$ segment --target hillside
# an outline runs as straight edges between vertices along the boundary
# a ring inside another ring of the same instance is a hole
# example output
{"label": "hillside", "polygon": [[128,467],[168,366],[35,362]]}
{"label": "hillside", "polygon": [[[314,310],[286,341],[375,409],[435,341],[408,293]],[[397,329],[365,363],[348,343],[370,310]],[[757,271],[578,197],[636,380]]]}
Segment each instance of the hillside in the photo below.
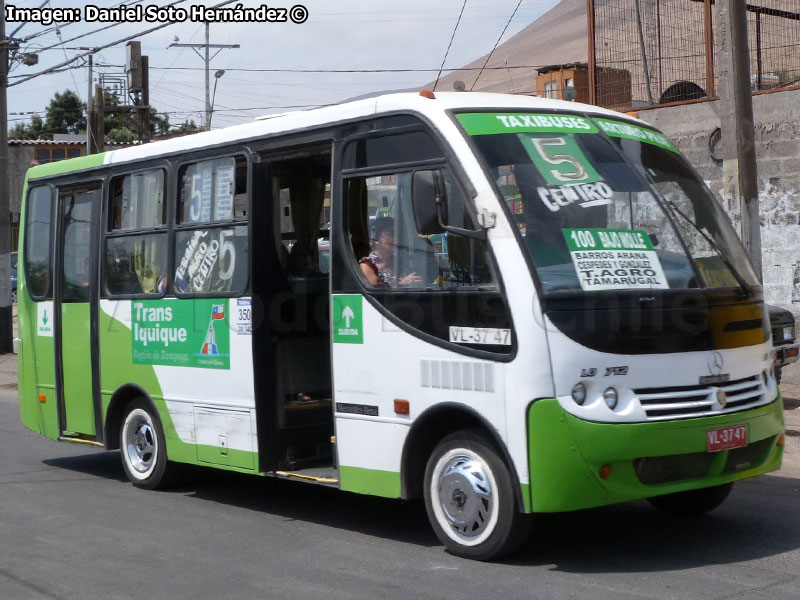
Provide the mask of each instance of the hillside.
{"label": "hillside", "polygon": [[[562,0],[559,4],[511,38],[497,47],[487,67],[479,77],[472,91],[531,93],[535,91],[536,68],[512,68],[527,66],[538,66],[588,61],[586,0]],[[453,89],[453,81],[462,80],[469,91],[479,71],[457,70],[440,79],[436,89],[449,91]],[[480,68],[488,55],[484,55],[462,68]],[[491,71],[488,67],[504,67]],[[425,87],[433,87],[432,81]],[[510,69],[505,69],[506,61]]]}

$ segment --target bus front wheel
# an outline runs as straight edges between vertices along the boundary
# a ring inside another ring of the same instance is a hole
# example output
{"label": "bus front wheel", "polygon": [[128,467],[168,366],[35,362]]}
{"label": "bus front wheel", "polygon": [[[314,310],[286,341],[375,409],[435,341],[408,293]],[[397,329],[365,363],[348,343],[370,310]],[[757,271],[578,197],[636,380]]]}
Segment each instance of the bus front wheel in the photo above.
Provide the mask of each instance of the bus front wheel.
{"label": "bus front wheel", "polygon": [[428,517],[437,536],[450,552],[456,555],[477,560],[491,560],[513,552],[525,542],[531,526],[530,516],[520,511],[514,491],[512,476],[499,454],[478,432],[461,431],[444,438],[435,448],[428,461],[425,473],[424,495]]}
{"label": "bus front wheel", "polygon": [[141,398],[131,401],[127,408],[120,431],[120,447],[122,463],[125,473],[134,486],[146,489],[155,489],[166,486],[173,478],[175,465],[169,463],[167,458],[165,438],[160,421],[148,402]]}
{"label": "bus front wheel", "polygon": [[675,493],[648,498],[648,500],[654,507],[663,512],[671,515],[684,517],[699,516],[711,511],[721,505],[731,492],[734,483],[728,483],[722,485]]}

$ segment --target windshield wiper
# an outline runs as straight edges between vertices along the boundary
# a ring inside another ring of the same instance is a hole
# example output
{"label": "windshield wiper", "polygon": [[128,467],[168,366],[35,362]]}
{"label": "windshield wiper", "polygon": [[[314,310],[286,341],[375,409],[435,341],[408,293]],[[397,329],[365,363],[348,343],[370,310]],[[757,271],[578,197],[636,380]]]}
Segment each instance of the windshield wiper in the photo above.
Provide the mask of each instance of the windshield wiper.
{"label": "windshield wiper", "polygon": [[686,221],[704,238],[721,259],[738,283],[743,294],[748,295],[752,295],[752,288],[746,281],[719,246],[704,232],[700,226],[679,209],[673,201],[664,199],[665,203],[676,213]]}

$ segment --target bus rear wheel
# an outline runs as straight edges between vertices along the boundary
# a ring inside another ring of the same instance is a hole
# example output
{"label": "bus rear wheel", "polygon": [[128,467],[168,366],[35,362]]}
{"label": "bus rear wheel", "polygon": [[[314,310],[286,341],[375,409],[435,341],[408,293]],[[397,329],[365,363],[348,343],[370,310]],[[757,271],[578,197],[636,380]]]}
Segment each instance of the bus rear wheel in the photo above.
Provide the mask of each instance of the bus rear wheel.
{"label": "bus rear wheel", "polygon": [[120,447],[122,463],[125,473],[134,486],[146,489],[155,489],[164,487],[175,479],[176,465],[169,463],[167,459],[165,438],[160,421],[148,402],[140,398],[132,401],[127,407],[120,431]]}
{"label": "bus rear wheel", "polygon": [[699,516],[709,512],[721,505],[731,492],[734,483],[729,483],[721,485],[648,498],[649,502],[660,511],[671,515],[684,517]]}
{"label": "bus rear wheel", "polygon": [[430,456],[425,473],[424,495],[428,517],[437,536],[450,552],[461,557],[479,560],[496,559],[517,550],[527,539],[531,523],[530,516],[521,512],[514,492],[512,476],[498,452],[478,433],[471,431],[459,431],[445,438],[439,443]]}

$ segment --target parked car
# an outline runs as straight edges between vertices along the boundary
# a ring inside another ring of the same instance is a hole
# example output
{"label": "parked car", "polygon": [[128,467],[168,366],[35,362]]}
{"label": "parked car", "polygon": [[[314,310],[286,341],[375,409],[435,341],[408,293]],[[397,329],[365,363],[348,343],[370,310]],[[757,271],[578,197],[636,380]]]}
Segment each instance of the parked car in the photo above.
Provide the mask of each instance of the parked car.
{"label": "parked car", "polygon": [[773,341],[773,345],[775,352],[775,367],[776,379],[780,384],[782,367],[788,364],[796,362],[800,356],[800,344],[795,342],[795,319],[791,311],[774,306],[767,305],[769,315]]}

